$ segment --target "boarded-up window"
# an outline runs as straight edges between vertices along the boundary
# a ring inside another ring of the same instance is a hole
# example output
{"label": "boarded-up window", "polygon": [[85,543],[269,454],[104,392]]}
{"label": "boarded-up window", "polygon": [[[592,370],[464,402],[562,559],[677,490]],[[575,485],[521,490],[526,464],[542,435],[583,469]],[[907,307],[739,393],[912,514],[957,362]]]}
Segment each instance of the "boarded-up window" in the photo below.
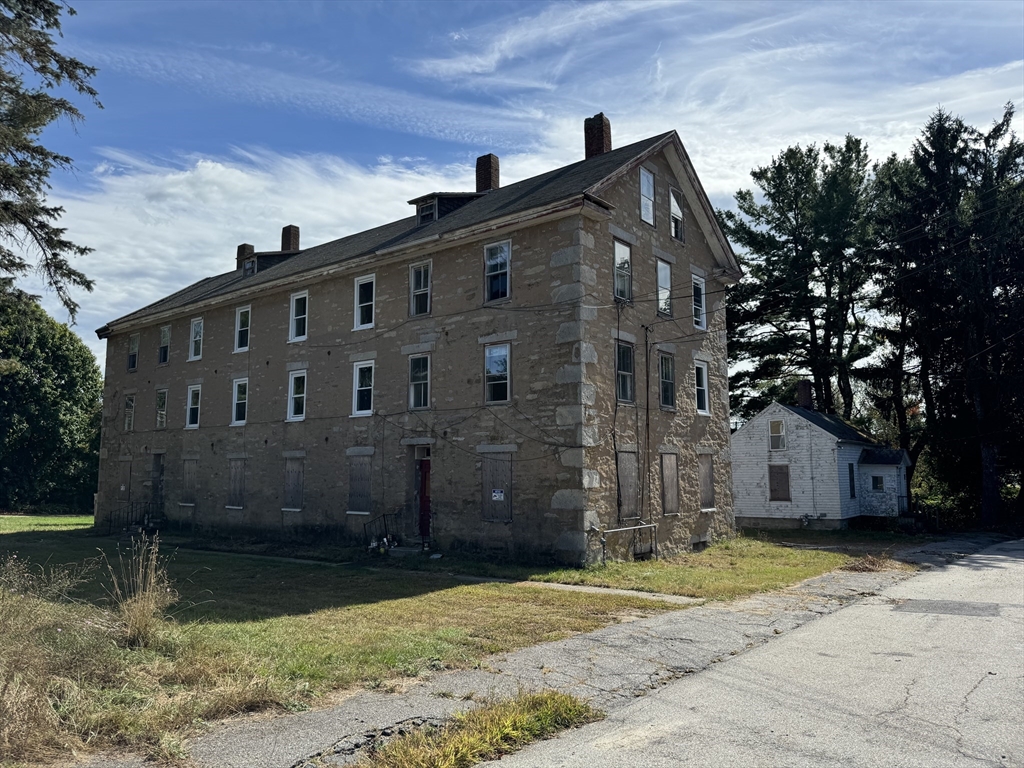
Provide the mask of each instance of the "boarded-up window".
{"label": "boarded-up window", "polygon": [[702,510],[714,510],[715,504],[713,456],[708,454],[700,454],[698,457],[698,471],[699,485],[700,505]]}
{"label": "boarded-up window", "polygon": [[618,489],[619,493],[619,519],[639,518],[638,489],[639,491],[637,454],[633,452],[617,452]]}
{"label": "boarded-up window", "polygon": [[848,463],[849,498],[853,499],[856,498],[856,482],[855,465],[852,463]]}
{"label": "boarded-up window", "polygon": [[244,493],[245,459],[229,459],[229,490],[227,507],[244,508]]}
{"label": "boarded-up window", "polygon": [[769,465],[769,499],[772,501],[791,501],[789,465]]}
{"label": "boarded-up window", "polygon": [[664,453],[660,455],[661,465],[661,480],[662,508],[663,514],[679,514],[678,458],[676,454]]}
{"label": "boarded-up window", "polygon": [[121,461],[119,467],[120,475],[119,480],[118,493],[117,497],[120,502],[127,502],[131,500],[131,482],[132,462],[129,460],[125,461]]}
{"label": "boarded-up window", "polygon": [[483,519],[489,521],[508,522],[512,517],[512,468],[511,453],[492,453],[481,456],[482,486],[482,511]]}
{"label": "boarded-up window", "polygon": [[349,498],[348,511],[367,512],[372,511],[371,490],[371,456],[367,455],[349,456]]}
{"label": "boarded-up window", "polygon": [[151,500],[158,510],[162,510],[164,503],[164,454],[155,452],[152,456],[151,481]]}
{"label": "boarded-up window", "polygon": [[198,461],[194,459],[187,459],[182,461],[183,473],[181,500],[182,504],[194,505],[196,501],[197,477],[197,469]]}
{"label": "boarded-up window", "polygon": [[283,510],[299,511],[302,507],[304,472],[304,458],[285,458],[285,476]]}

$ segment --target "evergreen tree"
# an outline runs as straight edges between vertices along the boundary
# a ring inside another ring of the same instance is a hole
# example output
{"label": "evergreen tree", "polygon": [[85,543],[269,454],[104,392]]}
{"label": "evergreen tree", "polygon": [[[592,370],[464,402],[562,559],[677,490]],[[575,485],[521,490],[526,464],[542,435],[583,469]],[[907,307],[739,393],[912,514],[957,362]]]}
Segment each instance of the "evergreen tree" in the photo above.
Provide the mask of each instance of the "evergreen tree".
{"label": "evergreen tree", "polygon": [[747,251],[742,258],[748,277],[728,293],[731,362],[739,366],[731,381],[734,411],[749,416],[774,399],[787,397],[796,379],[810,376],[818,409],[850,417],[854,406],[853,366],[871,352],[862,315],[865,288],[870,272],[863,254],[868,234],[868,156],[860,140],[848,136],[843,144],[788,148],[768,165],[751,172],[763,203],[748,189],[736,193],[737,212],[719,213],[728,236]]}
{"label": "evergreen tree", "polygon": [[83,118],[76,105],[56,92],[72,92],[85,96],[99,105],[90,81],[97,70],[57,51],[54,36],[60,36],[62,11],[73,16],[74,10],[65,4],[48,0],[0,0],[0,277],[20,277],[35,268],[74,318],[78,306],[70,294],[73,288],[91,290],[92,281],[70,264],[70,257],[87,254],[90,250],[66,238],[66,230],[56,225],[63,209],[45,204],[49,176],[54,169],[71,170],[72,160],[39,144],[42,131],[53,122],[63,119],[75,123]]}

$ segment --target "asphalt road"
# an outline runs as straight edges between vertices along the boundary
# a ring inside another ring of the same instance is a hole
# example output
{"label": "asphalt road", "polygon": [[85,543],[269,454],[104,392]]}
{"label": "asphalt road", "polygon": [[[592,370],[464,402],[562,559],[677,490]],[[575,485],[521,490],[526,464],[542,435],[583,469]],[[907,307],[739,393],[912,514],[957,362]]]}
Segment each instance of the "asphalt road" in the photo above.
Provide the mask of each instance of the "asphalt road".
{"label": "asphalt road", "polygon": [[628,766],[866,766],[894,767],[1024,766],[1024,540],[1000,544],[941,568],[891,586],[880,593],[790,631],[770,643],[669,684],[616,710],[605,720],[530,747],[500,761],[501,768],[598,768]]}

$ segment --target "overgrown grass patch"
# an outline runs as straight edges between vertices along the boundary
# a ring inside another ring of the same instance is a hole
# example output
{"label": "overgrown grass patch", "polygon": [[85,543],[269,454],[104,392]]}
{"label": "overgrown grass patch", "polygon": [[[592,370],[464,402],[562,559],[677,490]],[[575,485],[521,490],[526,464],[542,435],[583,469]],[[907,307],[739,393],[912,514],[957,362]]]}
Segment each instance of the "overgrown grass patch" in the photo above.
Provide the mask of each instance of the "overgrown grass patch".
{"label": "overgrown grass patch", "polygon": [[[114,541],[79,530],[11,529],[10,518],[2,519],[8,532],[0,537],[0,559],[15,552],[34,574],[44,562],[49,574],[61,572],[54,564],[82,562],[104,550],[122,583],[120,600],[108,571],[94,567],[85,583],[57,590],[4,590],[0,603],[0,759],[35,759],[93,745],[130,747],[160,758],[177,754],[180,737],[202,722],[249,710],[277,707],[292,710],[315,706],[322,694],[354,686],[375,687],[429,670],[474,665],[485,656],[602,627],[625,615],[648,615],[677,608],[638,597],[557,592],[533,586],[499,583],[466,585],[444,574],[367,569],[180,550],[164,563],[169,584],[145,560],[129,559],[122,571]],[[182,598],[171,606],[153,594],[141,601],[126,583],[143,584],[142,593],[172,589]],[[18,525],[33,526],[39,518],[18,518]]]}
{"label": "overgrown grass patch", "polygon": [[605,565],[595,565],[580,569],[493,563],[465,556],[447,557],[435,561],[406,558],[397,561],[393,567],[431,570],[530,581],[596,586],[669,594],[716,600],[729,599],[780,588],[829,571],[846,564],[851,559],[843,553],[781,546],[769,541],[742,537],[717,542],[702,551],[648,561],[610,561]]}
{"label": "overgrown grass patch", "polygon": [[509,699],[488,704],[456,716],[450,724],[438,729],[429,729],[397,737],[372,753],[359,763],[360,768],[465,768],[515,751],[532,742],[552,736],[561,731],[600,719],[603,715],[588,704],[567,694],[553,691],[526,693]]}

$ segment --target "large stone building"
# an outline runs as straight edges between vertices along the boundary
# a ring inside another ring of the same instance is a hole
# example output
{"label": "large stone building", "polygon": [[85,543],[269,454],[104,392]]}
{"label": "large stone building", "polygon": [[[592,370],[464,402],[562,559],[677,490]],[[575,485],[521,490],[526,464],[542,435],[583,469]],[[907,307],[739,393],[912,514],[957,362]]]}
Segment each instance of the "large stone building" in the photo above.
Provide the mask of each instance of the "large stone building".
{"label": "large stone building", "polygon": [[637,528],[604,536],[610,553],[684,550],[733,529],[723,288],[739,278],[739,267],[675,131],[612,150],[609,121],[599,114],[585,122],[585,160],[500,188],[497,156],[478,158],[476,192],[427,194],[414,199],[415,215],[314,247],[300,248],[298,227],[284,227],[280,251],[260,252],[241,244],[233,270],[208,278],[98,329],[107,349],[97,527],[117,525],[140,506],[200,529],[246,531],[256,535],[344,535],[355,539],[384,530],[417,544],[422,536],[440,548],[465,546],[580,563],[600,557],[602,530]]}

